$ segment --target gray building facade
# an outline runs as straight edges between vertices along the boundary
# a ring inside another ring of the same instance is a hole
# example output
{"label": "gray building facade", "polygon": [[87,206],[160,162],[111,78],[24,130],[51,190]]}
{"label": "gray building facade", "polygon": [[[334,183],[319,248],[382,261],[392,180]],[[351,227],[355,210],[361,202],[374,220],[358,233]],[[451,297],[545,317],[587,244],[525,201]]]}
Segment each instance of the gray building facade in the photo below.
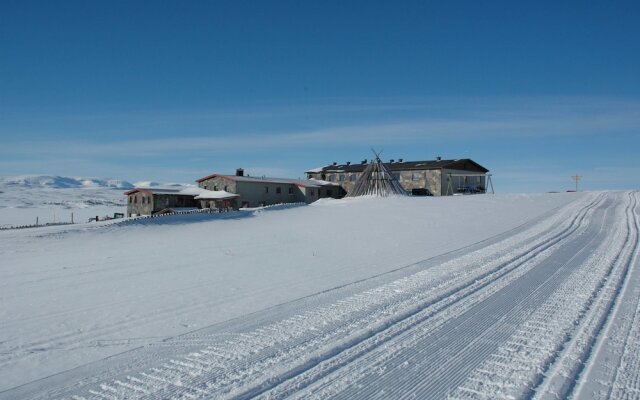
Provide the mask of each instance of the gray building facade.
{"label": "gray building facade", "polygon": [[342,198],[345,193],[342,187],[338,184],[326,182],[317,182],[313,180],[299,180],[275,178],[244,176],[243,170],[238,169],[235,175],[211,174],[196,181],[200,188],[213,191],[222,190],[238,195],[237,202],[242,207],[256,207],[286,203],[311,203],[321,198]]}
{"label": "gray building facade", "polygon": [[[488,169],[470,159],[443,160],[439,158],[431,161],[416,161],[392,160],[384,164],[409,194],[438,196],[459,194],[482,193],[486,191]],[[357,180],[367,166],[367,159],[357,164],[348,163],[342,164],[334,163],[327,166],[306,171],[306,178],[311,179],[316,179],[338,184],[348,193],[353,189]]]}

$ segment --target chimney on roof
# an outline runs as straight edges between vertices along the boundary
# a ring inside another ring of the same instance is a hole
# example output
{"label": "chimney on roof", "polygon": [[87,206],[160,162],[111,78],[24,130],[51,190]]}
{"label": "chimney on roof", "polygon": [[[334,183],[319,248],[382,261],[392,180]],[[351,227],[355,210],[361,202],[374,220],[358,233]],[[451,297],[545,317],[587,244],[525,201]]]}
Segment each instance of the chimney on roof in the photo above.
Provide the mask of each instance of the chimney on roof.
{"label": "chimney on roof", "polygon": [[397,161],[401,163],[403,162],[403,159],[401,158]]}
{"label": "chimney on roof", "polygon": [[395,160],[394,159],[390,159],[390,163],[394,163]]}
{"label": "chimney on roof", "polygon": [[351,163],[352,162],[348,161],[347,160],[346,165],[350,165]]}
{"label": "chimney on roof", "polygon": [[362,165],[367,164],[367,159],[365,159],[361,161],[361,164],[364,164]]}
{"label": "chimney on roof", "polygon": [[442,160],[441,156],[437,156],[437,161],[441,161]]}
{"label": "chimney on roof", "polygon": [[235,175],[240,177],[244,176],[244,170],[242,168],[238,168],[237,170],[236,168],[236,173]]}
{"label": "chimney on roof", "polygon": [[337,162],[333,162],[333,165],[336,166],[337,164]]}

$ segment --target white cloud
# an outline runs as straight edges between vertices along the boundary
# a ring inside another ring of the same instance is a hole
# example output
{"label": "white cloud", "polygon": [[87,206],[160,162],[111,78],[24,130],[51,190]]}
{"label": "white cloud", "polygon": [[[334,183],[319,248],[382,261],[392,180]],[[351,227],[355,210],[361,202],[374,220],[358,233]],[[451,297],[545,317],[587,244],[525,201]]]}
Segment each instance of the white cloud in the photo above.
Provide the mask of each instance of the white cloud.
{"label": "white cloud", "polygon": [[175,138],[155,138],[137,139],[132,135],[132,139],[98,143],[74,140],[61,140],[24,143],[20,142],[7,143],[3,148],[2,153],[45,155],[52,154],[100,155],[105,153],[130,156],[160,156],[168,154],[203,152],[215,154],[234,151],[285,148],[312,148],[316,146],[355,145],[382,145],[404,141],[418,144],[455,138],[464,139],[492,139],[526,137],[543,137],[563,135],[608,135],[640,129],[640,116],[634,109],[619,112],[576,114],[554,114],[550,112],[534,115],[519,115],[512,112],[507,115],[497,115],[493,112],[458,117],[417,119],[409,120],[342,125],[290,132],[211,132],[206,135]]}

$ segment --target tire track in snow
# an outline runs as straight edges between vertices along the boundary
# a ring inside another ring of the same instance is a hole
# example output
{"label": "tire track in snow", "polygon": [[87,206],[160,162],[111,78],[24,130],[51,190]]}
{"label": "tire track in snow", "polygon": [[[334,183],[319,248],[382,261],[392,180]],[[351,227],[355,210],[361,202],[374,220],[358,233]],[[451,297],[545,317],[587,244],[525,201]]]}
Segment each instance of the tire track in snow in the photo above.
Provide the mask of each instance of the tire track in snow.
{"label": "tire track in snow", "polygon": [[624,255],[626,272],[626,278],[620,290],[615,291],[611,301],[615,302],[593,348],[591,356],[587,361],[582,375],[572,395],[573,398],[589,397],[596,399],[640,399],[640,361],[637,356],[640,352],[640,267],[639,263],[640,243],[640,221],[638,215],[638,210],[640,206],[638,199],[639,193],[635,192],[635,206],[630,210],[629,227],[631,234],[627,241],[631,249],[629,253]]}
{"label": "tire track in snow", "polygon": [[[555,269],[552,259],[556,254],[545,260],[546,266],[535,265],[531,270],[493,295],[473,304],[464,314],[448,321],[443,328],[433,329],[429,326],[414,329],[396,340],[397,344],[388,344],[379,350],[367,354],[357,362],[351,363],[343,375],[351,382],[344,389],[336,390],[341,385],[335,381],[341,377],[332,376],[326,379],[323,385],[312,392],[315,398],[333,397],[340,398],[384,398],[394,393],[393,398],[403,398],[397,393],[407,393],[418,398],[443,398],[450,387],[455,387],[473,367],[490,354],[497,345],[506,339],[531,312],[532,304],[539,304],[571,273],[570,262],[586,252],[585,247],[581,252],[575,254],[561,268]],[[302,393],[300,397],[308,398],[310,393]],[[599,237],[594,234],[592,241]],[[384,393],[379,390],[385,388]]]}
{"label": "tire track in snow", "polygon": [[[629,258],[619,255],[626,250],[629,236],[635,233],[628,229],[617,229],[595,250],[593,254],[533,315],[514,336],[507,341],[485,362],[471,374],[464,384],[451,394],[451,398],[472,399],[512,398],[531,397],[537,391],[536,397],[565,398],[577,375],[590,345],[610,307],[612,295],[621,284],[626,273],[625,263]],[[614,220],[629,218],[629,210],[634,199]],[[539,385],[545,376],[544,382]]]}
{"label": "tire track in snow", "polygon": [[635,212],[638,202],[637,193],[629,193],[629,202],[624,213],[626,229],[619,229],[618,233],[623,233],[624,237],[616,248],[612,243],[611,259],[604,264],[608,269],[607,274],[598,282],[589,299],[585,302],[586,306],[581,319],[570,334],[568,339],[558,351],[562,350],[559,358],[547,372],[547,377],[537,390],[535,398],[542,399],[552,399],[558,396],[565,397],[569,396],[575,387],[576,381],[586,366],[585,361],[589,358],[599,336],[606,330],[606,326],[616,301],[620,298],[623,286],[629,276],[634,256],[638,250],[639,227]]}
{"label": "tire track in snow", "polygon": [[[240,341],[225,343],[226,347],[232,350],[225,353],[222,349],[205,349],[209,354],[203,351],[196,354],[189,355],[189,362],[179,366],[171,365],[164,365],[152,371],[149,378],[132,377],[150,386],[150,391],[161,391],[155,394],[159,397],[175,397],[182,394],[197,396],[198,390],[205,390],[208,394],[216,393],[234,396],[244,394],[248,397],[262,393],[270,388],[260,384],[257,385],[258,391],[250,388],[247,392],[246,379],[266,371],[242,371],[242,366],[231,371],[227,368],[229,363],[236,362],[245,358],[245,366],[251,364],[257,360],[272,360],[281,361],[284,357],[274,357],[273,353],[269,354],[270,346],[275,346],[283,343],[276,338],[269,342],[270,332],[249,336]],[[433,306],[442,303],[439,311],[434,306],[431,312],[435,315],[443,318],[444,314],[441,309],[451,304],[459,304],[475,293],[483,293],[483,289],[492,283],[502,274],[503,277],[553,246],[564,241],[582,227],[588,211],[596,205],[596,201],[580,212],[571,223],[561,229],[553,236],[542,238],[534,249],[536,253],[530,253],[531,249],[527,248],[515,257],[511,254],[511,263],[518,261],[519,265],[513,266],[510,271],[506,265],[499,265],[491,271],[480,276],[462,276],[461,280],[467,279],[466,283],[461,283],[452,290],[441,292],[441,298],[429,298],[430,303],[421,305],[410,310],[407,315],[401,315],[401,319],[397,318],[396,310],[385,310],[394,317],[383,319],[377,330],[372,331],[368,323],[364,325],[365,331],[362,337],[350,338],[343,342],[343,347],[331,344],[327,352],[319,357],[311,360],[312,365],[306,365],[308,370],[322,361],[334,358],[346,349],[352,348],[367,339],[375,338],[379,333],[387,331],[389,327],[398,327],[400,322],[416,315],[429,304]],[[280,371],[270,377],[266,383],[272,382],[272,387],[276,387],[278,383],[282,383],[292,372]],[[303,343],[308,343],[310,348],[318,347],[312,338],[299,341],[292,347],[284,347],[281,352],[288,353],[295,353],[296,347]],[[309,322],[303,318],[298,320],[298,326],[295,320],[289,321],[287,328],[297,327],[304,333],[309,326]],[[244,349],[254,350],[256,345],[265,345],[266,353],[254,358],[250,357],[260,352],[252,351],[245,353],[237,351]],[[140,396],[127,391],[126,385],[119,385],[117,392],[122,395],[129,394],[133,397]],[[196,387],[186,387],[185,382],[197,380],[192,378],[204,378]],[[358,305],[357,297],[351,299],[355,304],[355,309],[362,308],[366,309],[367,301],[363,301]],[[385,289],[400,290],[406,290],[405,281],[399,287]],[[373,296],[381,293],[365,293],[365,299],[369,299]],[[206,357],[222,355],[222,359],[212,360]],[[323,313],[332,313],[336,311],[329,306]],[[297,371],[293,368],[293,376],[299,375],[303,371]],[[141,390],[141,383],[134,385],[137,389],[136,393]],[[407,303],[411,304],[417,299],[410,297]],[[416,286],[417,292],[422,290],[425,286]],[[450,281],[445,281],[442,286],[449,286]],[[111,389],[103,389],[111,393],[112,386],[106,385]],[[184,377],[189,379],[176,379],[176,376]],[[284,335],[285,343],[290,336]],[[320,334],[316,334],[323,339],[328,339]],[[210,384],[217,381],[218,386]],[[384,316],[384,307],[380,315]],[[211,377],[217,371],[217,376]],[[234,378],[234,371],[238,373]],[[103,393],[95,390],[94,393]],[[416,324],[408,326],[409,329]],[[405,308],[408,304],[402,304]],[[161,384],[156,382],[166,382]],[[602,200],[601,196],[598,201]]]}

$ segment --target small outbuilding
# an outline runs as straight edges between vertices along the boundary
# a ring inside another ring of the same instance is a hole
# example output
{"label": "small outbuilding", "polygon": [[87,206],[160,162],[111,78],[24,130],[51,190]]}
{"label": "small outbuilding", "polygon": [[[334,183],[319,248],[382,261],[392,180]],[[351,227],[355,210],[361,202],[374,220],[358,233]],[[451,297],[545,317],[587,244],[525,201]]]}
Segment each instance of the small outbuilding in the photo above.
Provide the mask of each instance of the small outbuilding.
{"label": "small outbuilding", "polygon": [[222,191],[211,191],[202,189],[197,187],[181,186],[171,186],[143,188],[136,188],[124,193],[128,197],[127,204],[127,216],[151,215],[191,209],[202,209],[207,208],[221,211],[238,210],[237,200],[238,195]]}
{"label": "small outbuilding", "polygon": [[157,186],[159,187],[139,188],[135,188],[124,193],[128,197],[127,202],[127,217],[143,215],[150,215],[171,209],[198,208],[198,203],[194,198],[194,194],[182,193],[185,188],[184,186]]}

